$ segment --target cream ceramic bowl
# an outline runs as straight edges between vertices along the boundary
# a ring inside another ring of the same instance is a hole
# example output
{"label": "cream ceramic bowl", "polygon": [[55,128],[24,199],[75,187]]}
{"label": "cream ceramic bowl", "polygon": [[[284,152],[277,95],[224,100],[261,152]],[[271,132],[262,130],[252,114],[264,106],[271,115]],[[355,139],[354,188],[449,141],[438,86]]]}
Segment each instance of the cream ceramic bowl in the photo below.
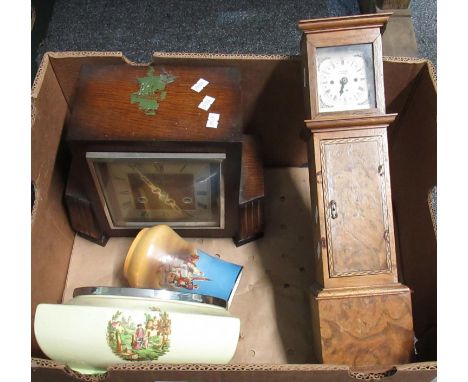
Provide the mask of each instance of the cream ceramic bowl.
{"label": "cream ceramic bowl", "polygon": [[64,304],[41,304],[37,307],[34,326],[35,333],[39,346],[50,359],[67,364],[71,368],[84,374],[104,373],[109,365],[123,362],[150,361],[160,363],[228,363],[234,355],[239,337],[240,323],[239,319],[231,316],[225,307],[227,302],[212,297],[188,293],[148,289],[99,287],[76,289],[72,300]]}

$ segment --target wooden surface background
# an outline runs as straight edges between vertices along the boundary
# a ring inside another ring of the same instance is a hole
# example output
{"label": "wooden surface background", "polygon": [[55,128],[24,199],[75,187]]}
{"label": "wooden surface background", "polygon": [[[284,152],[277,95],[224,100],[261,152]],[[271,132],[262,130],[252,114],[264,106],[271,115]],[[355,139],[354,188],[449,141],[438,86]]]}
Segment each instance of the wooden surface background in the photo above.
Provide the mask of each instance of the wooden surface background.
{"label": "wooden surface background", "polygon": [[[138,93],[140,88],[138,79],[148,76],[148,67],[134,67],[122,64],[105,66],[93,65],[83,66],[77,86],[70,121],[68,125],[68,140],[83,140],[188,141],[240,141],[242,132],[241,120],[242,116],[240,78],[240,71],[234,67],[224,67],[208,68],[200,66],[163,65],[154,67],[154,76],[159,76],[164,72],[176,77],[172,82],[165,85],[166,98],[159,101],[159,106],[153,115],[148,115],[140,108],[138,103],[131,103],[131,93]],[[218,128],[206,128],[209,113],[220,114]],[[198,107],[206,95],[216,99],[207,112]],[[190,88],[201,78],[210,82],[199,94]]]}

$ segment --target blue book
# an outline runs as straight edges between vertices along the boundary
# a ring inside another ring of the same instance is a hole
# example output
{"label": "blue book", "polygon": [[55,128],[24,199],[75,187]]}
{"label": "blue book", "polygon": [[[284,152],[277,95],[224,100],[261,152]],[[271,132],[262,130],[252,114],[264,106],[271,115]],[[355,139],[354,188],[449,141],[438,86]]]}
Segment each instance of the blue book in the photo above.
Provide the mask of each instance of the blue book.
{"label": "blue book", "polygon": [[195,253],[184,259],[179,259],[173,258],[172,262],[166,266],[165,273],[166,288],[183,292],[190,292],[220,298],[227,301],[229,306],[239,282],[242,270],[242,266],[231,263],[210,255],[200,249],[196,249]]}

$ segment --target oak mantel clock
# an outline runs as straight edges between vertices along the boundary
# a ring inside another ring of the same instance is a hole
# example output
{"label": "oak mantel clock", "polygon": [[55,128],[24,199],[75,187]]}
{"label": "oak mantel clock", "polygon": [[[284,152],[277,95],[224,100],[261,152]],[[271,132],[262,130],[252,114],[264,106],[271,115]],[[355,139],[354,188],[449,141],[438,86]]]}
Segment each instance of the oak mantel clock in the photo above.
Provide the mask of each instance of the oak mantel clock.
{"label": "oak mantel clock", "polygon": [[387,138],[387,127],[395,120],[396,114],[385,114],[381,34],[390,14],[368,15],[300,21],[299,26],[304,32],[302,43],[305,79],[305,94],[307,114],[309,170],[314,229],[314,248],[310,251],[315,260],[316,274],[311,300],[315,350],[321,362],[359,366],[391,365],[409,362],[413,346],[411,291],[398,281],[392,208]]}
{"label": "oak mantel clock", "polygon": [[[109,236],[132,236],[142,228],[166,223],[184,237],[233,237],[237,246],[259,237],[262,232],[263,170],[255,139],[242,133],[240,74],[237,69],[228,67],[170,66],[131,67],[125,64],[101,66],[85,65],[81,70],[70,119],[67,125],[67,139],[72,155],[72,163],[66,191],[66,203],[73,228],[83,236],[104,246]],[[191,89],[198,81],[201,86]]]}

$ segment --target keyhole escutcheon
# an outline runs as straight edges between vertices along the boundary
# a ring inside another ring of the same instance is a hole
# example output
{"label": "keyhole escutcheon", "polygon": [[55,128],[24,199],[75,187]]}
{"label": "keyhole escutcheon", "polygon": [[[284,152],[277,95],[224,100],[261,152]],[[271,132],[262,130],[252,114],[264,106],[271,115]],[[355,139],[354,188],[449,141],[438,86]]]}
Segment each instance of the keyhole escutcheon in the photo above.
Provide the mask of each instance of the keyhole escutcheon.
{"label": "keyhole escutcheon", "polygon": [[330,200],[330,207],[331,217],[332,219],[336,219],[338,217],[337,206],[336,201],[332,200],[331,202]]}

